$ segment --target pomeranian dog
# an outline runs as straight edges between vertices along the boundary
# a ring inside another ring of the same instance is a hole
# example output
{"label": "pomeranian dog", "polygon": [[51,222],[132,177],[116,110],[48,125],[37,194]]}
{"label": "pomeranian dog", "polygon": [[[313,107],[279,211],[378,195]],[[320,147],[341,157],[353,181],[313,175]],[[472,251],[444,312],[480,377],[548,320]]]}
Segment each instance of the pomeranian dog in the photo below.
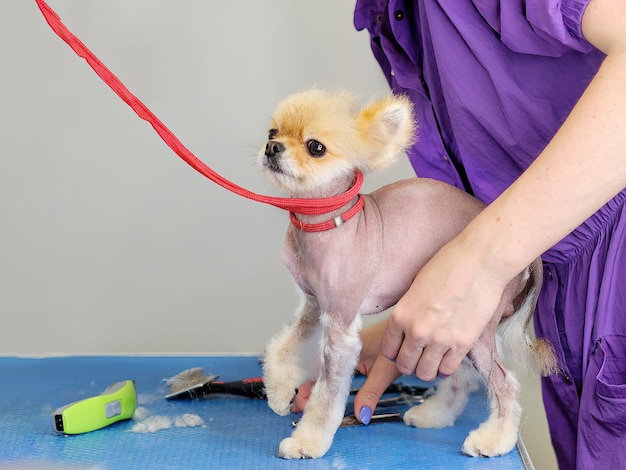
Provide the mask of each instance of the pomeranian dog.
{"label": "pomeranian dog", "polygon": [[[346,206],[325,215],[293,215],[283,250],[283,259],[304,296],[304,303],[291,324],[269,341],[263,359],[263,374],[270,408],[280,416],[290,413],[297,388],[306,381],[316,381],[303,415],[293,433],[279,444],[279,455],[285,459],[316,458],[325,455],[342,420],[360,350],[360,315],[378,313],[394,305],[409,287],[419,270],[440,248],[458,234],[484,207],[481,202],[453,186],[429,179],[413,178],[385,186],[370,194],[355,196]],[[413,142],[416,133],[411,104],[404,96],[387,96],[362,107],[350,92],[313,89],[290,95],[279,104],[273,116],[266,145],[259,153],[259,165],[270,180],[295,198],[323,198],[343,193],[354,184],[356,174],[384,167],[402,157]],[[521,409],[517,399],[519,386],[512,373],[503,366],[499,355],[508,352],[511,358],[524,359],[536,371],[546,375],[556,368],[550,343],[529,340],[527,330],[541,285],[542,267],[539,258],[508,285],[492,320],[457,372],[439,382],[435,395],[404,413],[406,425],[436,428],[451,426],[463,409],[479,375],[484,380],[490,401],[490,416],[466,438],[461,450],[470,456],[495,456],[510,452],[517,441]]]}

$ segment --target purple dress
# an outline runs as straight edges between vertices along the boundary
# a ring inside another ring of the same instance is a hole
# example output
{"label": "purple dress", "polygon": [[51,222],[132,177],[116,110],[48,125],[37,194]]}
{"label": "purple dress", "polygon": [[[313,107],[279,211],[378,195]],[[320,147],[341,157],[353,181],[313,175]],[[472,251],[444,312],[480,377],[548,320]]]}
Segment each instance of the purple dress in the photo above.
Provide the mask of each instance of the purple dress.
{"label": "purple dress", "polygon": [[[604,57],[581,36],[581,17],[588,0],[418,0],[412,1],[356,0],[355,26],[370,31],[372,49],[394,91],[408,95],[414,103],[419,124],[419,139],[408,155],[418,176],[440,179],[464,189],[489,204],[526,169],[551,139],[596,72]],[[561,468],[620,468],[626,452],[626,245],[626,219],[623,215],[626,192],[622,192],[581,226],[544,254],[544,283],[535,319],[537,335],[547,337],[555,347],[562,372],[543,380],[543,393],[553,442]]]}

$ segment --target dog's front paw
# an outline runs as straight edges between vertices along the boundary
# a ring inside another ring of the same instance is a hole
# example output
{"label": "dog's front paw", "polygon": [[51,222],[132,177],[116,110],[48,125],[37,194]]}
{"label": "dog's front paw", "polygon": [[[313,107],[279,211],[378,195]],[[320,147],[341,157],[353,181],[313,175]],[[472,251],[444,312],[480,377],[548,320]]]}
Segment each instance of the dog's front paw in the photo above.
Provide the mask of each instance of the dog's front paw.
{"label": "dog's front paw", "polygon": [[504,432],[493,427],[488,427],[483,426],[471,432],[465,440],[462,448],[462,452],[468,455],[473,456],[490,457],[502,455],[509,453],[514,447],[517,441],[517,433],[513,432]]}
{"label": "dog's front paw", "polygon": [[298,386],[300,386],[307,376],[307,371],[299,365],[297,356],[289,352],[293,348],[289,348],[284,344],[289,337],[283,334],[278,336],[271,341],[268,345],[263,365],[263,378],[269,407],[276,413],[283,416],[289,414],[291,410]]}
{"label": "dog's front paw", "polygon": [[330,441],[326,440],[312,434],[300,435],[296,432],[292,436],[284,439],[279,446],[279,457],[286,459],[294,459],[317,458],[323,456],[329,449],[332,442],[332,437]]}
{"label": "dog's front paw", "polygon": [[448,409],[437,406],[434,400],[427,400],[423,403],[412,407],[404,414],[403,419],[406,425],[422,428],[442,428],[452,426],[456,419],[456,415]]}
{"label": "dog's front paw", "polygon": [[266,360],[264,366],[264,383],[269,407],[277,414],[284,416],[290,413],[299,383],[298,379],[301,374],[297,367],[277,361],[272,361]]}
{"label": "dog's front paw", "polygon": [[284,416],[290,413],[292,408],[296,393],[296,390],[285,384],[277,384],[273,386],[268,386],[266,383],[266,393],[269,407],[278,415]]}

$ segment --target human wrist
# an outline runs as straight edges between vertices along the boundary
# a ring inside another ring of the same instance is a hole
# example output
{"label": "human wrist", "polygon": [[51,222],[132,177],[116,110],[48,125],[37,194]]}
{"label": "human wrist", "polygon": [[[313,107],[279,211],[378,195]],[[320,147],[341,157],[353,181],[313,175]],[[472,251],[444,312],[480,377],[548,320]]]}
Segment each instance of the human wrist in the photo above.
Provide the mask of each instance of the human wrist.
{"label": "human wrist", "polygon": [[532,260],[527,260],[523,249],[515,249],[507,235],[495,224],[490,223],[489,219],[481,214],[461,232],[457,238],[461,251],[466,256],[473,257],[476,264],[480,268],[483,275],[493,281],[504,285],[521,272]]}

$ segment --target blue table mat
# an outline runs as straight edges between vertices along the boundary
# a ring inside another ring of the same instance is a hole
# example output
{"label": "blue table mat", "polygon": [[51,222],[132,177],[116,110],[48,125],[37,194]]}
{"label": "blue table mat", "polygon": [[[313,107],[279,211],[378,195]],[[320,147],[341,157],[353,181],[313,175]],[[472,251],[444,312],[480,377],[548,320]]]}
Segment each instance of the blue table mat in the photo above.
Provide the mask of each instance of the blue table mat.
{"label": "blue table mat", "polygon": [[[206,374],[217,374],[225,381],[258,376],[262,373],[257,357],[196,356],[187,357],[73,356],[35,359],[27,358],[0,357],[0,468],[25,465],[49,468],[132,470],[137,469],[390,469],[413,468],[438,469],[516,469],[525,468],[518,448],[505,456],[494,458],[475,458],[464,456],[460,451],[465,436],[488,416],[488,406],[484,389],[472,394],[469,405],[453,427],[436,430],[411,428],[401,423],[387,423],[339,429],[329,452],[322,459],[290,461],[277,458],[278,443],[292,431],[293,416],[280,417],[271,411],[264,400],[227,396],[169,401],[162,398],[169,392],[163,380],[191,367],[202,367]],[[160,415],[174,419],[187,413],[198,415],[205,424],[195,427],[173,427],[146,434],[131,432],[136,420],[122,421],[97,431],[73,436],[61,435],[52,430],[50,415],[57,407],[99,394],[112,383],[129,379],[135,380],[139,405],[150,415]],[[403,378],[402,383],[414,383],[417,379]]]}

